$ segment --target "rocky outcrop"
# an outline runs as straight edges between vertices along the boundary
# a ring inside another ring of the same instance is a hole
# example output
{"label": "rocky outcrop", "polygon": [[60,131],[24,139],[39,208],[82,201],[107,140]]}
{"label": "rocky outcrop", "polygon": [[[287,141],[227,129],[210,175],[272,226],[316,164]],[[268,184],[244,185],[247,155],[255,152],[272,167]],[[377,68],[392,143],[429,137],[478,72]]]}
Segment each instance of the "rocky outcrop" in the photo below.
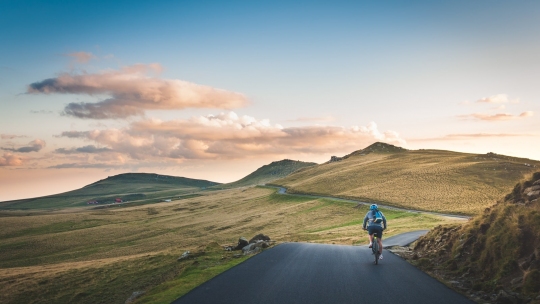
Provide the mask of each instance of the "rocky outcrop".
{"label": "rocky outcrop", "polygon": [[125,304],[130,304],[134,302],[135,302],[136,299],[145,293],[145,291],[134,291],[131,296],[125,301]]}
{"label": "rocky outcrop", "polygon": [[331,156],[331,158],[329,162],[331,163],[333,162],[337,162],[343,160],[343,157],[333,156]]}
{"label": "rocky outcrop", "polygon": [[244,255],[255,253],[260,251],[264,248],[268,248],[270,244],[266,241],[259,240],[259,241],[250,244],[241,249],[243,250]]}
{"label": "rocky outcrop", "polygon": [[514,188],[512,192],[505,197],[505,201],[510,202],[516,204],[523,204],[528,205],[532,203],[537,202],[540,197],[540,172],[538,172],[533,175],[533,179],[522,183],[517,184]]}
{"label": "rocky outcrop", "polygon": [[251,238],[248,242],[245,237],[241,237],[238,242],[237,246],[225,246],[225,250],[229,251],[238,250],[242,250],[244,255],[255,253],[260,251],[264,248],[268,248],[270,246],[271,240],[269,236],[263,234],[259,234]]}
{"label": "rocky outcrop", "polygon": [[251,239],[250,239],[249,243],[255,243],[259,241],[269,241],[271,240],[270,237],[261,233],[255,236]]}
{"label": "rocky outcrop", "polygon": [[189,252],[191,251],[185,251],[177,260],[177,261],[181,261],[189,258],[191,253]]}
{"label": "rocky outcrop", "polygon": [[248,240],[244,237],[240,237],[236,246],[236,247],[231,248],[231,250],[240,250],[249,244]]}

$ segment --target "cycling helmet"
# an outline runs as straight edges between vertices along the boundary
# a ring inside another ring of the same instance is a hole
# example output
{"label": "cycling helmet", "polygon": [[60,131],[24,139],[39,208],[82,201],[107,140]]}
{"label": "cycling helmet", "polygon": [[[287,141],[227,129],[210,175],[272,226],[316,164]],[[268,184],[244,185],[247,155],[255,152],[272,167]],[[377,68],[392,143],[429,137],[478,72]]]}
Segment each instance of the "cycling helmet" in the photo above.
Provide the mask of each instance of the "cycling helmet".
{"label": "cycling helmet", "polygon": [[370,206],[370,210],[377,210],[378,208],[379,207],[375,204],[373,204]]}

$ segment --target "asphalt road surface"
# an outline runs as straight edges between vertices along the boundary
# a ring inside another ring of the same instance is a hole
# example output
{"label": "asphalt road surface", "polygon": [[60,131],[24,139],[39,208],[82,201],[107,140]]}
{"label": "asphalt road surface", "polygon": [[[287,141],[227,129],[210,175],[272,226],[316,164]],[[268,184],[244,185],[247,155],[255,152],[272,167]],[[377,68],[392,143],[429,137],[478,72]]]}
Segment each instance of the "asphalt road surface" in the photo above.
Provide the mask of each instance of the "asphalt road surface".
{"label": "asphalt road surface", "polygon": [[[292,303],[316,304],[321,303],[387,303],[410,304],[434,303],[441,304],[474,303],[411,265],[399,257],[387,251],[383,252],[384,259],[378,265],[374,265],[371,250],[366,246],[353,246],[299,243],[285,243],[265,251],[232,268],[200,286],[173,302],[174,304],[195,303],[259,303],[263,304]],[[414,240],[414,234],[383,240],[385,247],[392,245],[406,245]]]}

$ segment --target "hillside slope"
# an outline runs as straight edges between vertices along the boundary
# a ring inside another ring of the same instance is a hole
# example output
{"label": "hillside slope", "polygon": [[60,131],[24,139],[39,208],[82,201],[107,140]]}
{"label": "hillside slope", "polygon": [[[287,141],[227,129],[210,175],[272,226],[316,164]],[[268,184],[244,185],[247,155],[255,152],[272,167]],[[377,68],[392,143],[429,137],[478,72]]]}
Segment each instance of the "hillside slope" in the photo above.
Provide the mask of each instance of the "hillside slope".
{"label": "hillside slope", "polygon": [[296,161],[288,159],[285,159],[280,161],[276,161],[258,168],[257,170],[237,181],[231,183],[214,186],[214,188],[232,188],[264,184],[268,183],[287,176],[296,171],[301,169],[317,165],[316,163],[308,162]]}
{"label": "hillside slope", "polygon": [[125,201],[137,200],[147,198],[161,194],[191,191],[213,186],[218,184],[218,183],[205,180],[201,180],[148,173],[126,173],[112,176],[88,185],[76,190],[48,196],[26,199],[0,202],[0,209],[40,209],[57,208],[86,206],[87,201],[92,200],[96,200],[100,202],[113,202],[116,198],[120,198]]}
{"label": "hillside slope", "polygon": [[482,215],[477,216],[466,224],[459,226],[439,226],[420,239],[415,247],[415,263],[421,268],[448,280],[452,280],[457,288],[473,294],[482,302],[488,301],[498,303],[527,303],[527,298],[536,300],[535,304],[540,302],[540,172],[536,172],[530,180],[517,184],[513,191],[491,208],[487,208]]}
{"label": "hillside slope", "polygon": [[273,182],[272,184],[286,187],[290,193],[309,193],[378,202],[399,207],[448,213],[477,214],[510,191],[515,184],[540,166],[540,162],[490,153],[479,155],[439,150],[409,150],[382,143],[376,143],[366,148],[352,153],[342,158],[336,158],[332,161],[305,169]]}

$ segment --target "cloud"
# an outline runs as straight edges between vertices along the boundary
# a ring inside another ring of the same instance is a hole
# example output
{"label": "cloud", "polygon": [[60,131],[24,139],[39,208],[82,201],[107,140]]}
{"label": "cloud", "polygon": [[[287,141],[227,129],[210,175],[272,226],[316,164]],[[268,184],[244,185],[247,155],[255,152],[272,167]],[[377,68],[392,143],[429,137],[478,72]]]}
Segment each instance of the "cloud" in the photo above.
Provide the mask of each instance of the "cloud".
{"label": "cloud", "polygon": [[249,116],[239,116],[233,112],[216,115],[200,116],[185,120],[163,121],[150,119],[134,122],[126,129],[115,129],[84,131],[80,132],[74,131],[63,132],[60,136],[71,138],[82,138],[109,148],[117,153],[121,153],[137,160],[154,159],[225,159],[306,154],[335,153],[347,153],[359,149],[376,141],[383,141],[404,146],[405,142],[395,131],[380,132],[376,124],[372,122],[365,126],[342,127],[332,126],[313,126],[285,128],[278,124],[272,124],[266,119],[258,120]]}
{"label": "cloud", "polygon": [[42,110],[37,111],[35,110],[31,110],[30,113],[35,114],[52,114],[53,112],[54,111]]}
{"label": "cloud", "polygon": [[38,139],[35,140],[30,142],[29,142],[27,146],[24,146],[16,149],[14,148],[6,148],[2,147],[2,151],[3,150],[14,152],[25,153],[34,152],[38,152],[46,146],[46,142],[42,140]]}
{"label": "cloud", "polygon": [[287,120],[289,122],[330,122],[335,121],[335,118],[332,116],[323,116],[321,117],[300,117],[295,119]]}
{"label": "cloud", "polygon": [[519,99],[511,100],[509,100],[508,95],[504,94],[499,94],[488,97],[485,97],[478,100],[477,99],[477,103],[491,103],[495,104],[512,103],[519,103]]}
{"label": "cloud", "polygon": [[96,146],[92,145],[88,145],[82,147],[69,149],[61,148],[55,150],[55,153],[64,154],[88,153],[94,154],[97,153],[101,153],[112,152],[112,149],[106,148],[97,148]]}
{"label": "cloud", "polygon": [[3,156],[0,156],[0,166],[20,166],[23,164],[23,160],[22,157],[15,155],[11,153],[4,153]]}
{"label": "cloud", "polygon": [[450,134],[439,137],[410,139],[407,139],[408,142],[419,142],[438,141],[442,141],[465,140],[474,139],[489,138],[498,138],[513,137],[517,137],[536,136],[532,134],[522,133],[524,134],[516,133],[463,133],[461,134]]}
{"label": "cloud", "polygon": [[61,164],[47,167],[47,168],[54,169],[60,169],[79,168],[89,169],[87,168],[101,169],[122,168],[124,167],[122,166],[117,166],[109,164],[103,163],[64,163],[66,164]]}
{"label": "cloud", "polygon": [[21,135],[5,134],[0,134],[0,139],[4,139],[3,140],[7,139],[24,138],[28,137],[29,136]]}
{"label": "cloud", "polygon": [[530,111],[526,111],[518,115],[514,115],[506,113],[500,113],[491,115],[489,114],[477,113],[462,115],[457,116],[462,119],[469,119],[485,121],[505,121],[519,119],[533,116],[534,112]]}
{"label": "cloud", "polygon": [[91,60],[96,58],[96,56],[91,53],[87,52],[73,52],[65,55],[73,58],[79,63],[87,63]]}
{"label": "cloud", "polygon": [[170,79],[162,79],[152,75],[162,71],[162,67],[158,64],[139,64],[125,67],[120,70],[110,70],[95,74],[77,74],[63,73],[56,78],[52,78],[30,84],[27,89],[28,94],[75,94],[98,95],[107,95],[111,97],[96,103],[83,102],[77,103],[69,103],[65,108],[63,114],[74,117],[95,119],[126,118],[132,116],[143,115],[146,110],[198,108],[208,108],[231,109],[245,106],[248,101],[244,95],[180,80]]}
{"label": "cloud", "polygon": [[518,116],[521,117],[531,117],[535,114],[534,113],[533,111],[527,111],[522,113]]}

